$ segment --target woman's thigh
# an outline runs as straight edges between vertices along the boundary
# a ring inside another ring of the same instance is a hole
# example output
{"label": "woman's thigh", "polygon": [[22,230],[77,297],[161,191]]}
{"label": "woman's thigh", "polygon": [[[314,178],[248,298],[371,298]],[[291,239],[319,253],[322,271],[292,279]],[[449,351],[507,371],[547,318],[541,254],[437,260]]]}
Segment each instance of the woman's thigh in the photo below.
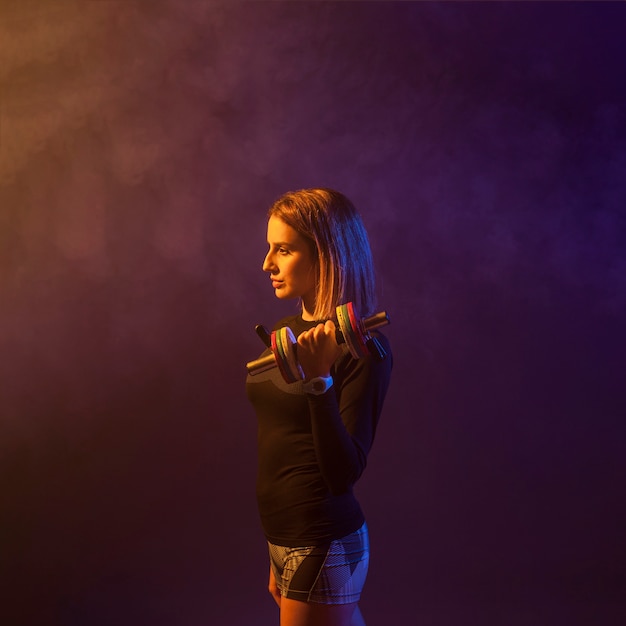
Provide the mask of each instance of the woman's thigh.
{"label": "woman's thigh", "polygon": [[305,602],[284,597],[281,599],[280,612],[280,626],[351,626],[353,616],[357,610],[357,603],[337,605],[329,605]]}

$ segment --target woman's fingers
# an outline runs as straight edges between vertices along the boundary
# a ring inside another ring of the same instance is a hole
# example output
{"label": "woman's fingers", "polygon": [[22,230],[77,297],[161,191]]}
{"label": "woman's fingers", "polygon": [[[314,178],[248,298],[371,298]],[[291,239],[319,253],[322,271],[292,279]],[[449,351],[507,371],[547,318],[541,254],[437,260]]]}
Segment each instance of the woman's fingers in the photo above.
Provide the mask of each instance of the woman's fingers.
{"label": "woman's fingers", "polygon": [[306,378],[313,378],[319,376],[328,376],[330,372],[331,367],[341,353],[341,349],[336,342],[335,324],[330,320],[324,323],[320,323],[300,335],[297,340],[298,346],[298,360],[305,373]]}

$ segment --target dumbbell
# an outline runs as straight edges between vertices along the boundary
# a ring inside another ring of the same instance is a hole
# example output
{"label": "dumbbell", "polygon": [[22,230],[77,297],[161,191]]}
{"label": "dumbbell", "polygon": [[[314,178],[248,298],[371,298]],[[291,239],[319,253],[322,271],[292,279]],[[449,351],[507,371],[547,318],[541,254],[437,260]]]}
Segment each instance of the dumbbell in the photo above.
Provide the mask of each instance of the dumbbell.
{"label": "dumbbell", "polygon": [[[370,317],[359,319],[353,303],[350,302],[336,307],[337,321],[336,340],[338,344],[345,343],[351,355],[357,360],[369,354],[378,360],[383,360],[386,356],[386,352],[376,337],[372,337],[368,332],[374,329],[389,324],[390,320],[387,312],[380,312]],[[287,383],[291,383],[304,379],[304,373],[297,359],[297,340],[289,327],[283,327],[269,333],[261,326],[257,326],[255,330],[264,342],[273,351],[269,355],[247,363],[246,367],[249,374],[255,375],[277,366],[282,376]]]}

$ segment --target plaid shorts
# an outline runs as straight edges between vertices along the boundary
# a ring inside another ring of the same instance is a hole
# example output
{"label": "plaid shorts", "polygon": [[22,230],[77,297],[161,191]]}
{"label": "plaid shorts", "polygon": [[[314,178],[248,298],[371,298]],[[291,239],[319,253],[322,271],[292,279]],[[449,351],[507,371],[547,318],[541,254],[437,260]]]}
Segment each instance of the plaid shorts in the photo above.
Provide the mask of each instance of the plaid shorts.
{"label": "plaid shorts", "polygon": [[274,545],[268,542],[271,566],[281,595],[290,599],[331,605],[352,603],[359,601],[367,574],[369,562],[369,539],[367,525],[363,524],[359,530],[342,538],[323,545],[293,548]]}

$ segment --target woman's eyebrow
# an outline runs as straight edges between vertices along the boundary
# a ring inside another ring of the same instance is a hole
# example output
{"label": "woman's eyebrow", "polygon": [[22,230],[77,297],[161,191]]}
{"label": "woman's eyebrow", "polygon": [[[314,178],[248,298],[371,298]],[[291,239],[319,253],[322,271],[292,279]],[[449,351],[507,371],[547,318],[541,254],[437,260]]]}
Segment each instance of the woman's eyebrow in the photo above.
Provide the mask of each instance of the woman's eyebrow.
{"label": "woman's eyebrow", "polygon": [[288,242],[272,242],[268,240],[268,244],[272,246],[283,247],[283,246],[290,247],[293,245],[292,243]]}

